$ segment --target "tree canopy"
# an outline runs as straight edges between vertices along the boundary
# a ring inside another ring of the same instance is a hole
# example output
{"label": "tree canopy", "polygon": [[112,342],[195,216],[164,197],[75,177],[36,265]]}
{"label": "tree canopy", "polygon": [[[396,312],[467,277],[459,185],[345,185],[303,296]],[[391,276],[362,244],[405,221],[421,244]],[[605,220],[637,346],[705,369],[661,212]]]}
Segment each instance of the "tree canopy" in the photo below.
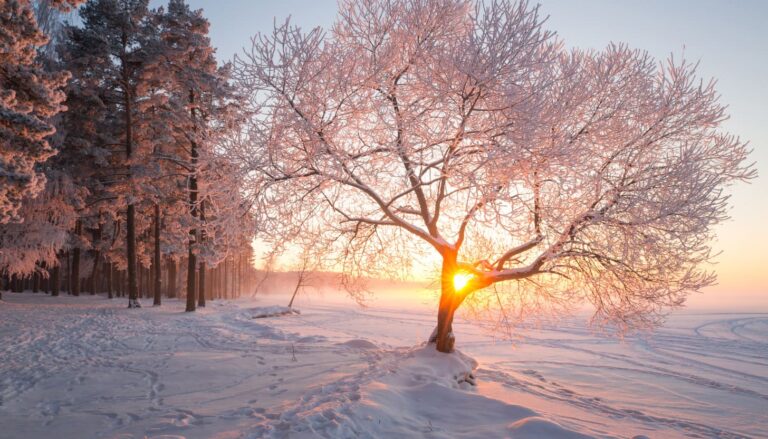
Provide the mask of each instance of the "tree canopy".
{"label": "tree canopy", "polygon": [[[251,49],[236,61],[236,80],[248,93],[254,114],[241,147],[250,170],[261,177],[251,182],[274,236],[296,236],[338,257],[330,262],[350,274],[365,274],[404,264],[429,250],[442,257],[442,294],[435,339],[441,352],[453,349],[452,323],[454,312],[466,298],[486,303],[490,294],[501,318],[508,320],[540,306],[571,306],[587,301],[595,307],[595,321],[624,330],[653,324],[666,308],[680,305],[687,294],[713,283],[714,276],[704,265],[711,257],[712,226],[726,218],[727,185],[753,177],[745,142],[719,129],[726,115],[712,81],[698,79],[695,64],[672,57],[660,63],[645,52],[614,44],[600,51],[569,49],[545,27],[537,9],[526,2],[448,0],[345,0],[332,30],[303,31],[286,21],[269,33],[255,36]],[[509,280],[515,288],[488,288]]]}

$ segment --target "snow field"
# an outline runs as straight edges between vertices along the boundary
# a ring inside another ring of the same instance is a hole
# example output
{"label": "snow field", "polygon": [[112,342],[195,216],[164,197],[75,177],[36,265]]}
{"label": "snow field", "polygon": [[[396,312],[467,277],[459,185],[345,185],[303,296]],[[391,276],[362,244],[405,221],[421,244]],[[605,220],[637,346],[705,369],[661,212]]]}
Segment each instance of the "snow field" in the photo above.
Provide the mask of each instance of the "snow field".
{"label": "snow field", "polygon": [[592,334],[578,317],[522,334],[515,345],[491,337],[476,325],[456,324],[458,352],[447,356],[422,345],[434,325],[431,308],[374,304],[364,311],[342,301],[305,298],[301,304],[302,313],[254,319],[257,314],[273,314],[283,297],[267,296],[251,301],[217,301],[195,313],[183,313],[183,303],[171,300],[159,308],[125,309],[122,301],[93,296],[51,298],[43,294],[5,294],[0,310],[0,438],[297,438],[416,437],[455,438],[713,437],[721,438],[768,437],[768,314],[679,314],[655,334],[618,340]]}

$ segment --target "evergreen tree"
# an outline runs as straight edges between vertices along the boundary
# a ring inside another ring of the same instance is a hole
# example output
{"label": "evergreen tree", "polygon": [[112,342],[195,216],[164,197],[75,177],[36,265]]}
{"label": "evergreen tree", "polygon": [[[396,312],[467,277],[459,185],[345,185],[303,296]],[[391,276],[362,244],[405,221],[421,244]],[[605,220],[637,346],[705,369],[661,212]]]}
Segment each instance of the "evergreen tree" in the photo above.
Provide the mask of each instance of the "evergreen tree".
{"label": "evergreen tree", "polygon": [[[135,140],[136,118],[144,79],[143,70],[153,55],[146,50],[153,30],[148,18],[147,0],[90,0],[80,10],[82,27],[70,26],[68,30],[68,60],[82,76],[82,96],[93,100],[91,109],[100,108],[105,110],[103,118],[86,119],[85,124],[94,121],[104,122],[103,129],[97,129],[98,135],[92,132],[85,140],[96,147],[121,146],[120,150],[110,150],[111,172],[102,176],[103,188],[109,195],[111,210],[125,210],[125,260],[128,278],[129,307],[139,307],[137,275],[137,228],[136,205],[142,198],[134,171],[138,156],[143,153],[143,145]],[[104,183],[103,177],[118,177]],[[111,137],[114,141],[108,141],[105,137]]]}
{"label": "evergreen tree", "polygon": [[[31,4],[26,0],[0,0],[0,223],[22,220],[18,215],[22,200],[27,196],[34,196],[45,188],[45,178],[36,167],[55,153],[47,139],[55,130],[49,119],[64,109],[62,103],[65,97],[61,89],[66,83],[68,76],[66,72],[47,72],[37,59],[37,50],[48,42],[46,35],[38,28]],[[61,9],[76,4],[77,0],[58,0],[54,4]]]}
{"label": "evergreen tree", "polygon": [[[200,196],[201,177],[205,167],[204,158],[212,155],[216,137],[215,133],[217,122],[228,117],[227,102],[232,93],[227,84],[228,67],[219,68],[215,59],[215,50],[210,44],[208,33],[209,23],[203,16],[201,10],[192,11],[184,0],[170,0],[167,11],[160,11],[159,17],[163,47],[158,58],[160,68],[168,73],[166,86],[170,93],[167,119],[173,131],[170,135],[181,144],[169,159],[187,172],[187,186],[189,214],[193,225],[190,229],[187,262],[187,311],[195,311],[196,303],[204,307],[205,264],[203,260],[198,260],[203,238],[202,223],[202,205],[204,198]],[[199,286],[196,271],[200,273]]]}

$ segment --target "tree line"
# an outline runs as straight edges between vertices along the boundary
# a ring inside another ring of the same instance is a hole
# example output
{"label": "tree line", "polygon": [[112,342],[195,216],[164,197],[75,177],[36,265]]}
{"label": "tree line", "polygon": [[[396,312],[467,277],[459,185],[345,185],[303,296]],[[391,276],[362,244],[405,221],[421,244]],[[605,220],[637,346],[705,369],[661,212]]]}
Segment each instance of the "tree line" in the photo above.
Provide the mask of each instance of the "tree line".
{"label": "tree line", "polygon": [[111,297],[127,297],[129,307],[140,307],[139,298],[150,297],[159,306],[163,297],[186,296],[186,311],[193,311],[210,299],[237,297],[245,292],[256,275],[252,262],[253,216],[239,186],[237,167],[223,146],[246,115],[230,79],[231,66],[217,62],[208,34],[209,23],[200,10],[193,10],[182,0],[170,0],[167,6],[151,9],[147,0],[9,0],[0,2],[3,51],[0,55],[0,268],[4,290],[43,290],[54,295],[105,292]]}

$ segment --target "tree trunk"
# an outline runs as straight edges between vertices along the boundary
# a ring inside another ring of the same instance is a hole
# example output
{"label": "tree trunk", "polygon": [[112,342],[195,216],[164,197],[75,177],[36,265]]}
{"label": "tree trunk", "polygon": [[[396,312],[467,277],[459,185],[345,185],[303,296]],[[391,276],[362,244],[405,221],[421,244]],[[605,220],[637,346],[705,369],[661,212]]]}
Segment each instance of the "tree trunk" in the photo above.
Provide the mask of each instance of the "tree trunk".
{"label": "tree trunk", "polygon": [[[188,259],[187,290],[186,312],[190,312],[195,311],[196,291],[196,273],[197,261],[193,248],[197,241],[197,229],[193,228],[190,232]],[[193,169],[189,177],[189,206],[192,218],[197,219],[198,215],[197,197],[198,193],[197,171],[198,153],[196,141],[191,141],[191,164]],[[194,90],[189,89],[190,115],[193,121],[193,130],[197,132],[196,123],[196,115],[194,105],[195,99]]]}
{"label": "tree trunk", "polygon": [[194,240],[190,240],[188,256],[187,273],[187,282],[186,312],[191,312],[195,311],[196,307],[196,257],[193,251]]}
{"label": "tree trunk", "polygon": [[113,275],[114,267],[112,262],[106,262],[106,277],[107,275],[106,283],[107,283],[106,287],[109,299],[113,299]]}
{"label": "tree trunk", "polygon": [[298,292],[301,287],[301,278],[298,279],[300,280],[298,280],[295,288],[289,303],[287,307],[292,308],[293,303],[296,296]]}
{"label": "tree trunk", "polygon": [[56,261],[56,265],[53,268],[52,278],[51,293],[52,296],[59,296],[60,284],[60,265],[59,261]]}
{"label": "tree trunk", "polygon": [[238,254],[237,263],[237,276],[238,280],[236,294],[237,298],[241,297],[243,288],[243,283],[242,254]]}
{"label": "tree trunk", "polygon": [[201,262],[199,265],[199,275],[198,298],[198,302],[197,307],[205,307],[206,305],[205,291],[206,291],[205,287],[206,273],[205,263]]}
{"label": "tree trunk", "polygon": [[224,261],[220,264],[219,269],[219,298],[224,299],[226,299],[225,281],[226,277],[225,266],[225,261]]}
{"label": "tree trunk", "polygon": [[206,272],[204,276],[205,281],[204,286],[204,298],[206,302],[211,300],[211,279],[212,271],[210,270],[206,267]]}
{"label": "tree trunk", "polygon": [[463,300],[464,296],[457,294],[454,287],[453,278],[456,272],[456,264],[454,259],[444,257],[441,275],[441,294],[438,312],[437,327],[430,338],[430,342],[436,343],[436,348],[439,352],[448,353],[453,352],[455,341],[455,337],[452,330],[452,324],[456,310]]}
{"label": "tree trunk", "polygon": [[[98,287],[97,284],[97,277],[99,265],[100,257],[100,251],[95,249],[94,256],[93,269],[90,276],[89,281],[89,291],[91,295],[95,295]],[[94,233],[94,245],[97,245],[101,239],[103,226],[102,226],[101,222],[98,227]],[[99,222],[101,218],[101,214],[99,214]]]}
{"label": "tree trunk", "polygon": [[142,265],[138,264],[137,267],[138,272],[137,273],[138,297],[139,299],[143,298],[144,284],[144,270]]}
{"label": "tree trunk", "polygon": [[224,262],[223,271],[223,291],[224,299],[228,299],[229,297],[229,291],[228,262],[228,258],[225,258]]}
{"label": "tree trunk", "polygon": [[167,295],[171,298],[176,298],[176,289],[177,267],[176,262],[174,258],[169,258],[168,263],[168,290]]}
{"label": "tree trunk", "polygon": [[[77,246],[72,249],[69,275],[69,293],[75,296],[79,296],[81,288],[80,277],[80,272],[81,250],[78,242]],[[81,235],[82,227],[80,220],[77,220],[75,228],[75,235],[79,237]]]}
{"label": "tree trunk", "polygon": [[[198,296],[198,307],[206,307],[205,291],[206,291],[205,285],[206,275],[205,262],[203,261],[199,263]],[[205,220],[205,198],[200,203],[199,211],[201,224],[204,224]],[[205,241],[205,234],[204,229],[199,231],[201,244]]]}
{"label": "tree trunk", "polygon": [[94,256],[93,269],[89,281],[89,291],[91,295],[95,295],[97,288],[97,275],[99,267],[100,252],[96,251]]}
{"label": "tree trunk", "polygon": [[[126,248],[129,304],[127,308],[139,308],[137,279],[136,242],[135,209],[134,203],[130,203],[127,207],[126,220],[126,239],[127,243]],[[129,87],[124,87],[123,93],[124,97],[125,113],[125,143],[129,182],[132,178],[132,172],[130,162],[132,158],[132,133],[133,124],[132,117],[132,98]],[[122,77],[127,85],[129,78],[128,69],[125,60],[122,60]],[[127,47],[127,39],[124,35],[123,41],[124,49]]]}
{"label": "tree trunk", "polygon": [[51,292],[51,270],[49,266],[45,263],[41,264],[45,270],[47,274],[42,280],[42,287],[45,294],[50,294]]}
{"label": "tree trunk", "polygon": [[127,225],[126,229],[127,233],[127,261],[128,291],[129,301],[128,308],[139,308],[140,304],[138,300],[138,293],[136,257],[135,219],[135,213],[134,204],[129,204],[127,211]]}
{"label": "tree trunk", "polygon": [[229,264],[230,276],[230,293],[229,297],[232,299],[236,298],[235,297],[235,286],[236,278],[235,261],[233,256]]}
{"label": "tree trunk", "polygon": [[[79,296],[80,292],[80,262],[81,250],[78,242],[77,246],[73,249],[72,256],[71,278],[70,282],[71,286],[71,294],[75,296]],[[82,223],[78,220],[75,227],[75,233],[78,238],[81,234]]]}
{"label": "tree trunk", "polygon": [[65,284],[64,284],[68,295],[72,294],[71,293],[71,272],[70,253],[72,253],[68,250],[66,254],[66,271],[64,272],[65,278]]}
{"label": "tree trunk", "polygon": [[154,207],[155,218],[154,231],[154,261],[153,265],[154,275],[154,300],[153,304],[157,306],[161,305],[161,266],[160,243],[160,209],[159,204],[156,203]]}
{"label": "tree trunk", "polygon": [[210,288],[209,297],[213,300],[217,299],[218,283],[218,264],[210,272]]}

